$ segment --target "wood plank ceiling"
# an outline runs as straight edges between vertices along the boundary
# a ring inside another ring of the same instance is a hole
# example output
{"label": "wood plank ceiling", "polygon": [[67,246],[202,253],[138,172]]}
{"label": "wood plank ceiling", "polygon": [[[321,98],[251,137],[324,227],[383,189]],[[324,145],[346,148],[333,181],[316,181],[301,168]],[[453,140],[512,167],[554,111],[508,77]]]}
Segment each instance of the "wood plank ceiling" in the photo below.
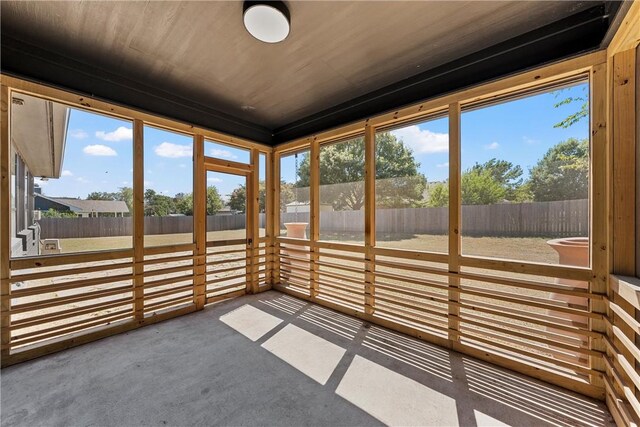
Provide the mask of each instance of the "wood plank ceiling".
{"label": "wood plank ceiling", "polygon": [[[156,95],[156,104],[165,98],[168,103],[186,100],[203,114],[191,114],[191,122],[201,124],[207,114],[238,125],[237,134],[266,141],[277,131],[326,110],[403,80],[597,6],[603,3],[579,1],[407,2],[288,2],[292,20],[291,34],[284,42],[271,45],[260,42],[249,35],[242,25],[242,2],[24,2],[1,2],[1,20],[3,44],[2,63],[3,72],[21,75],[182,119],[189,118],[143,100],[145,95]],[[122,87],[137,89],[139,100],[124,96],[118,99],[118,92],[94,82],[100,76],[110,84],[122,77]],[[65,61],[68,73],[83,71],[83,76],[70,82],[63,72],[54,68]],[[254,128],[253,134],[241,127]]]}

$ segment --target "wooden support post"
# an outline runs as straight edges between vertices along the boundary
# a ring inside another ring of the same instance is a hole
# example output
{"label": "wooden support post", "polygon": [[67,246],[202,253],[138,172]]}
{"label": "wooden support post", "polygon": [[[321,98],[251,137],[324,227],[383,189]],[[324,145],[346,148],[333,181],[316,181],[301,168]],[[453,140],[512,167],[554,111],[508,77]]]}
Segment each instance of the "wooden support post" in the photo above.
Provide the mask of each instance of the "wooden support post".
{"label": "wooden support post", "polygon": [[369,314],[373,314],[375,310],[375,258],[374,249],[376,241],[375,212],[375,179],[376,175],[375,168],[375,128],[369,125],[365,125],[365,132],[364,140],[365,148],[365,203],[364,210],[365,222],[364,226],[365,232],[364,240],[365,250],[365,313]]}
{"label": "wooden support post", "polygon": [[269,195],[273,202],[273,208],[271,216],[269,220],[272,224],[273,229],[272,246],[272,251],[273,255],[272,262],[272,285],[279,284],[280,282],[280,245],[275,237],[280,235],[280,215],[281,211],[280,192],[281,175],[280,174],[280,153],[275,151],[271,157],[271,165],[272,167],[270,176],[271,180],[271,183],[269,187]]}
{"label": "wooden support post", "polygon": [[[594,66],[590,75],[591,93],[591,217],[591,243],[593,278],[589,283],[591,293],[608,294],[608,284],[610,269],[610,234],[611,224],[609,191],[610,181],[610,154],[607,103],[607,64],[603,63]],[[600,373],[605,371],[604,361],[601,356],[589,356],[590,368],[597,372],[589,376],[591,384],[598,387],[605,387]],[[608,310],[603,300],[590,299],[590,311],[602,314],[606,317]],[[589,349],[605,352],[606,350],[602,337],[589,337]],[[591,330],[606,334],[606,326],[603,320],[589,318],[589,325]]]}
{"label": "wooden support post", "polygon": [[613,158],[613,183],[612,187],[613,197],[613,262],[612,269],[615,274],[632,276],[636,275],[636,242],[639,237],[635,222],[636,210],[636,182],[634,178],[636,174],[636,113],[638,106],[636,99],[636,49],[632,49],[613,55],[612,85],[610,94],[613,98],[611,103],[612,111],[610,135],[612,137],[611,146]]}
{"label": "wooden support post", "polygon": [[[253,197],[252,174],[250,174],[245,176],[245,230],[246,234],[245,239],[245,291],[248,295],[254,293],[253,280],[253,248],[254,244],[253,227]],[[253,154],[250,155],[252,166],[253,164]]]}
{"label": "wooden support post", "polygon": [[9,355],[11,336],[10,328],[11,322],[10,313],[11,303],[10,296],[11,292],[10,277],[10,193],[10,147],[11,143],[10,134],[10,117],[9,113],[10,99],[10,92],[8,86],[2,85],[1,90],[0,125],[0,206],[0,311],[1,320],[0,327],[0,357],[4,364]]}
{"label": "wooden support post", "polygon": [[[611,125],[609,129],[612,181],[608,187],[611,193],[612,222],[611,249],[612,253],[610,270],[615,274],[632,276],[636,275],[637,240],[640,236],[636,226],[637,202],[636,196],[638,182],[634,179],[637,175],[636,155],[637,127],[636,118],[638,103],[636,96],[636,48],[616,53],[609,59],[609,121]],[[631,342],[635,342],[636,333],[632,327],[616,313],[609,311],[610,326],[617,329]],[[609,339],[631,367],[635,364],[634,356],[620,340],[611,327],[606,330]],[[627,313],[635,313],[634,307],[609,288],[608,293],[610,300],[620,307]],[[619,369],[619,375],[626,384],[632,384],[632,380],[624,369],[620,369],[616,355],[611,355],[612,364]],[[619,394],[624,396],[625,392],[616,381],[612,381]]]}
{"label": "wooden support post", "polygon": [[[449,224],[449,273],[460,273],[461,215],[461,161],[460,157],[461,149],[461,114],[460,103],[449,104]],[[449,302],[448,311],[448,336],[450,341],[459,341],[460,311],[459,305],[460,301],[460,278],[452,275],[448,278],[449,284],[448,298]]]}
{"label": "wooden support post", "polygon": [[134,309],[135,319],[139,321],[144,320],[144,124],[142,120],[135,119],[133,123],[134,130],[133,135],[133,149],[134,153],[133,176],[133,190],[134,194],[133,201],[133,217],[134,279]]}
{"label": "wooden support post", "polygon": [[274,185],[273,170],[273,149],[266,154],[265,159],[265,201],[265,235],[266,239],[265,250],[265,281],[268,287],[273,286],[274,258],[275,230],[273,218],[275,213],[274,208],[274,196],[275,190],[271,191]]}
{"label": "wooden support post", "polygon": [[247,231],[247,259],[248,263],[247,268],[248,277],[247,288],[247,293],[256,293],[259,291],[258,268],[259,261],[258,257],[259,251],[258,252],[259,226],[258,222],[259,202],[259,177],[258,173],[259,161],[259,152],[256,148],[252,148],[250,158],[250,163],[252,167],[252,172],[247,176],[246,191],[246,198]]}
{"label": "wooden support post", "polygon": [[193,187],[194,191],[193,204],[194,228],[195,255],[194,260],[194,287],[193,296],[196,309],[200,310],[203,309],[206,301],[206,243],[206,173],[204,163],[204,136],[199,134],[194,136],[194,147],[193,164],[194,178]]}
{"label": "wooden support post", "polygon": [[319,239],[320,210],[319,208],[320,200],[319,189],[320,181],[319,172],[320,150],[319,142],[315,141],[311,143],[310,160],[310,187],[309,191],[310,203],[310,270],[310,295],[313,299],[318,295],[319,287],[318,278],[319,280],[319,268],[318,264],[319,258],[319,249],[315,244]]}

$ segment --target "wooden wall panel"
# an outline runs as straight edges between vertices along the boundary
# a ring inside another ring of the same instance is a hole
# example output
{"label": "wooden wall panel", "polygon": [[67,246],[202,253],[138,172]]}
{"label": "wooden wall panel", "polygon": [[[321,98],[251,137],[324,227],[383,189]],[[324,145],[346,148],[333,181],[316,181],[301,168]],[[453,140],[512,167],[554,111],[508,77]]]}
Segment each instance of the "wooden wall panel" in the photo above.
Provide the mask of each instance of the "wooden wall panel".
{"label": "wooden wall panel", "polygon": [[636,275],[636,247],[639,236],[636,227],[636,220],[637,208],[636,193],[638,184],[636,178],[636,143],[637,139],[636,130],[637,101],[636,94],[636,49],[632,49],[616,54],[613,58],[612,83],[612,123],[613,177],[613,219],[614,223],[613,234],[613,272],[622,275]]}
{"label": "wooden wall panel", "polygon": [[9,356],[10,333],[9,328],[11,323],[9,314],[11,286],[9,280],[11,276],[10,267],[10,174],[10,121],[9,117],[10,95],[9,88],[2,83],[0,97],[0,212],[0,319],[0,358],[5,359]]}

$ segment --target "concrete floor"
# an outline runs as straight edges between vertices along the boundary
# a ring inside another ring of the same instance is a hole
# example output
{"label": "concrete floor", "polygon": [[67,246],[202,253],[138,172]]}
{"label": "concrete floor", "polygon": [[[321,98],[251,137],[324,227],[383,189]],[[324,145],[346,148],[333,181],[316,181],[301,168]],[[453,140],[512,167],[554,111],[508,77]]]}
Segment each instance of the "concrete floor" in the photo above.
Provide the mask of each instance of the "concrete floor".
{"label": "concrete floor", "polygon": [[1,373],[1,426],[54,425],[58,426],[201,425],[291,425],[354,426],[358,425],[539,426],[614,425],[603,404],[572,393],[490,365],[276,292],[270,291],[217,304],[202,311],[4,369]]}

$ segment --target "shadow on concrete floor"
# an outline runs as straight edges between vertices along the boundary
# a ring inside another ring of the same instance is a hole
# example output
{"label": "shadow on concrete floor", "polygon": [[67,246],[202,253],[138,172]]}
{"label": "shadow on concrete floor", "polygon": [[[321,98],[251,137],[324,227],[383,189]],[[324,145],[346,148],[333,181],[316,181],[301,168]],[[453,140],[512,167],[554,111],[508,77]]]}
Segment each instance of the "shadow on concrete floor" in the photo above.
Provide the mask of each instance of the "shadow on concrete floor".
{"label": "shadow on concrete floor", "polygon": [[4,369],[1,380],[1,426],[74,425],[292,425],[353,426],[357,425],[522,426],[608,426],[614,424],[603,404],[571,392],[447,350],[274,291],[219,303],[199,312],[123,334]]}

